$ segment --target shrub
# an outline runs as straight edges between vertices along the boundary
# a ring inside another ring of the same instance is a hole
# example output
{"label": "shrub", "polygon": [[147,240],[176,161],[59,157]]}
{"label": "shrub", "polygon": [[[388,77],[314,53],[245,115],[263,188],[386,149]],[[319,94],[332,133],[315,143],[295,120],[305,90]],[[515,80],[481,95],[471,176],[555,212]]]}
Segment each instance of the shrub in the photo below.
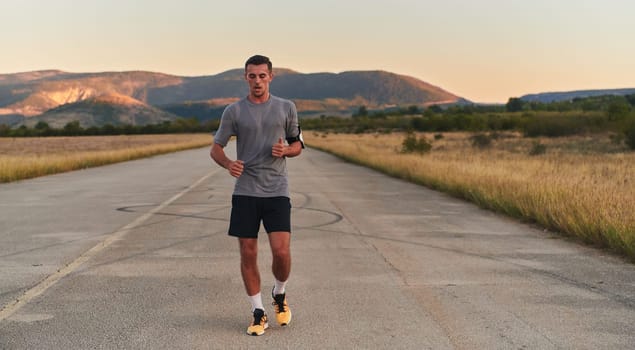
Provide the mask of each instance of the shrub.
{"label": "shrub", "polygon": [[482,149],[490,147],[492,142],[492,137],[489,135],[481,133],[474,135],[470,137],[471,142],[473,147],[480,148]]}
{"label": "shrub", "polygon": [[635,150],[635,123],[632,123],[625,131],[625,141],[627,145],[628,145],[630,149]]}
{"label": "shrub", "polygon": [[426,137],[422,136],[418,139],[414,133],[410,131],[402,143],[402,148],[401,153],[416,153],[423,154],[429,152],[433,146],[424,138]]}
{"label": "shrub", "polygon": [[625,97],[614,101],[610,103],[607,109],[607,115],[609,120],[619,120],[623,119],[627,117],[630,111],[631,107],[628,101]]}
{"label": "shrub", "polygon": [[573,113],[566,114],[561,113],[554,115],[545,114],[526,119],[522,129],[525,136],[532,137],[542,136],[553,137],[557,137],[573,135],[582,133],[597,132],[605,130],[610,127],[607,116],[588,114],[588,115]]}
{"label": "shrub", "polygon": [[0,137],[4,137],[9,135],[11,131],[11,129],[8,125],[4,124],[0,124]]}
{"label": "shrub", "polygon": [[610,134],[609,138],[613,144],[620,145],[624,142],[626,133],[622,134]]}
{"label": "shrub", "polygon": [[529,154],[531,156],[535,156],[545,154],[547,149],[546,145],[543,144],[538,141],[535,141],[533,144],[532,148],[530,149]]}

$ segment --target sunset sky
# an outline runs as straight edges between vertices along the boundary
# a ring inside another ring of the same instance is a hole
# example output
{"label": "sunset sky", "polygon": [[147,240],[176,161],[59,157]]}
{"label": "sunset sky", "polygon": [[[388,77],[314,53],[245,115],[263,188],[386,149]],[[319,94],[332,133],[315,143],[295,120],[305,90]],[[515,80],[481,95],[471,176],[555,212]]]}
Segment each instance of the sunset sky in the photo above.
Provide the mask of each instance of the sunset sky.
{"label": "sunset sky", "polygon": [[185,76],[211,75],[242,66],[247,57],[257,53],[269,56],[276,67],[288,68],[304,73],[362,70],[383,70],[415,77],[475,102],[506,102],[508,98],[538,92],[635,87],[635,19],[635,0],[443,0],[329,0],[311,1],[285,0],[254,1],[236,0],[1,0],[0,9],[0,74],[45,69],[57,69],[73,72],[144,70]]}

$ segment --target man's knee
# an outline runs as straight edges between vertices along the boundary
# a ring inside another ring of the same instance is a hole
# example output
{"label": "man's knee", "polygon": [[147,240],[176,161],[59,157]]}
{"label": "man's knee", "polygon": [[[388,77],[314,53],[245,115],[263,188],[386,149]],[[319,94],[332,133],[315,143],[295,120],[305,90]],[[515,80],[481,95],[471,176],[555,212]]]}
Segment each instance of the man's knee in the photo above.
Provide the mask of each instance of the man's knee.
{"label": "man's knee", "polygon": [[279,260],[285,260],[289,259],[290,255],[290,249],[287,247],[280,247],[272,249],[272,254],[274,259]]}
{"label": "man's knee", "polygon": [[257,258],[258,247],[257,246],[257,239],[239,239],[239,242],[241,258],[246,261],[256,260]]}
{"label": "man's knee", "polygon": [[289,242],[280,242],[277,244],[272,244],[271,248],[272,254],[274,259],[278,260],[282,260],[284,261],[289,259],[290,257],[290,247],[288,243]]}
{"label": "man's knee", "polygon": [[286,232],[272,232],[269,236],[272,254],[276,259],[284,259],[290,257],[290,233]]}

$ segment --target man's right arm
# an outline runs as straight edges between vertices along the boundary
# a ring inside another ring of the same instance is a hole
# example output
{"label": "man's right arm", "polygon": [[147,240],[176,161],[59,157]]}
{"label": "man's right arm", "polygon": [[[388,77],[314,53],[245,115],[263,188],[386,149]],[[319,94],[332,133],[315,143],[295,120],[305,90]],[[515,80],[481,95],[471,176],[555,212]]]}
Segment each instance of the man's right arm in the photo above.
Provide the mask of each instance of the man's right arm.
{"label": "man's right arm", "polygon": [[228,158],[225,153],[223,147],[217,143],[213,143],[210,151],[210,155],[213,160],[219,165],[224,168],[228,170],[231,175],[237,178],[242,174],[244,167],[243,161],[239,160],[234,161]]}

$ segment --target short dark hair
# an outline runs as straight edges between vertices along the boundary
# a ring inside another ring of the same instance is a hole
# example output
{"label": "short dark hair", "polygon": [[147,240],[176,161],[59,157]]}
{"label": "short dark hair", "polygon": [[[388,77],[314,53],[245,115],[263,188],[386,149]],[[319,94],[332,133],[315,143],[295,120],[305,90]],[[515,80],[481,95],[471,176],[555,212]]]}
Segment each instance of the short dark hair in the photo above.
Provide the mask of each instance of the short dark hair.
{"label": "short dark hair", "polygon": [[268,68],[268,69],[271,73],[272,69],[272,63],[268,57],[261,55],[254,55],[247,60],[245,64],[245,69],[246,71],[248,65],[256,65],[267,64]]}

